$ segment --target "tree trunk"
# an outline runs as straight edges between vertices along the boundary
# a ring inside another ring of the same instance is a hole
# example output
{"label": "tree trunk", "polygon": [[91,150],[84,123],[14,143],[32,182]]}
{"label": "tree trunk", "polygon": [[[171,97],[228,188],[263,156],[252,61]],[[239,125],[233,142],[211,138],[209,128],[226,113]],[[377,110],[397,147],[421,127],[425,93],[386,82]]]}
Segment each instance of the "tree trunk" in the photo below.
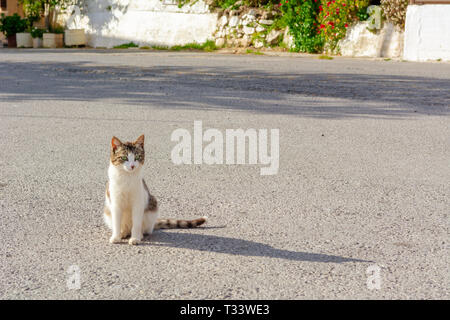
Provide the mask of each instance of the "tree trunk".
{"label": "tree trunk", "polygon": [[17,47],[16,37],[15,33],[14,35],[10,35],[7,37],[8,43],[8,48],[13,48]]}
{"label": "tree trunk", "polygon": [[49,4],[47,3],[45,3],[44,7],[45,25],[45,29],[49,30],[50,24],[50,11]]}

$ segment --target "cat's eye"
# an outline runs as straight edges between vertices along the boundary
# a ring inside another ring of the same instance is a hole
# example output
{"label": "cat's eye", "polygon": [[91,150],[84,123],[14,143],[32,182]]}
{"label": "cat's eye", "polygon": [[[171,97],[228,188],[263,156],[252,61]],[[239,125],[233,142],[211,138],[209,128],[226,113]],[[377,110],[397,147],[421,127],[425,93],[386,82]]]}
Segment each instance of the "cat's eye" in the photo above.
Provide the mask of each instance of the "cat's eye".
{"label": "cat's eye", "polygon": [[135,160],[139,161],[141,158],[138,154],[135,158]]}
{"label": "cat's eye", "polygon": [[127,161],[128,159],[128,157],[124,156],[120,158],[124,161]]}

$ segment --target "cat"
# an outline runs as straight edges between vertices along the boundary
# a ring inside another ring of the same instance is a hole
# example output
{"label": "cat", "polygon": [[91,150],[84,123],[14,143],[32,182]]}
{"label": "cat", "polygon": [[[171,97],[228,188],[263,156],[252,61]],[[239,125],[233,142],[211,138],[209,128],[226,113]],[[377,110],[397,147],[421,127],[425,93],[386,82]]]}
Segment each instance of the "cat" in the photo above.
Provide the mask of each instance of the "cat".
{"label": "cat", "polygon": [[134,142],[130,142],[122,143],[118,138],[113,137],[111,141],[110,162],[108,173],[109,180],[106,185],[105,197],[104,216],[105,223],[112,231],[112,235],[110,238],[110,243],[119,243],[124,238],[130,236],[129,245],[136,245],[142,240],[143,234],[152,234],[154,229],[175,228],[193,228],[204,224],[207,220],[206,216],[192,220],[158,219],[158,203],[155,197],[151,195],[143,177],[143,165],[145,160],[144,139],[144,135],[142,135]]}

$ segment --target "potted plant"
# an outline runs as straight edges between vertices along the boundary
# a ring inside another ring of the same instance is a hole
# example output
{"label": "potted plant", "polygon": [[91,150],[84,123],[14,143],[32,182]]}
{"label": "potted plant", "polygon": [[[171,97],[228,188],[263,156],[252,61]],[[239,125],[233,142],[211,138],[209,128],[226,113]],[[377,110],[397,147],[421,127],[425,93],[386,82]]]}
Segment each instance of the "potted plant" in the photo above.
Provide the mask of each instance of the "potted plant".
{"label": "potted plant", "polygon": [[39,1],[31,0],[20,0],[23,6],[23,10],[26,17],[25,20],[27,20],[27,27],[26,31],[21,33],[17,33],[16,36],[17,47],[33,47],[33,38],[37,38],[42,37],[42,35],[39,30],[34,32],[34,37],[31,33],[36,29],[33,28],[33,24],[41,19],[41,11],[42,5]]}
{"label": "potted plant", "polygon": [[8,47],[17,47],[16,38],[16,34],[24,32],[28,26],[28,19],[23,19],[16,13],[11,16],[6,16],[2,13],[0,20],[0,32],[4,33],[7,38],[8,42]]}
{"label": "potted plant", "polygon": [[63,36],[64,30],[62,27],[58,26],[50,29],[50,32],[47,32],[43,34],[43,47],[48,48],[62,48],[63,46]]}
{"label": "potted plant", "polygon": [[29,48],[33,47],[32,37],[30,32],[23,32],[19,33],[16,33],[16,44],[18,48]]}
{"label": "potted plant", "polygon": [[44,29],[37,28],[33,28],[31,32],[31,35],[33,39],[33,48],[40,48],[43,46],[43,42],[42,38],[45,31]]}
{"label": "potted plant", "polygon": [[32,23],[29,19],[24,19],[27,20],[27,28],[23,31],[25,32],[20,32],[16,33],[16,43],[17,47],[22,48],[29,48],[33,47],[33,45],[31,33],[31,27]]}
{"label": "potted plant", "polygon": [[23,7],[27,15],[32,19],[37,19],[34,21],[40,20],[43,16],[45,24],[45,29],[50,31],[43,34],[43,46],[52,48],[63,47],[63,36],[64,30],[60,27],[55,27],[58,13],[66,8],[68,4],[70,4],[74,1],[70,0],[19,0]]}

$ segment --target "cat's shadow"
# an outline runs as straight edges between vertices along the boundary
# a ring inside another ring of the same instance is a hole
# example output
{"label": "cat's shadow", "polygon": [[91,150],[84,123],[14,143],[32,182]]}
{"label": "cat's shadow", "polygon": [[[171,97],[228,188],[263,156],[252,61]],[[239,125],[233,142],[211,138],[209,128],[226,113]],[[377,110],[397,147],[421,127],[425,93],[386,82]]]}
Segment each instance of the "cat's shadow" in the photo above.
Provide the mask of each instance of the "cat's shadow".
{"label": "cat's shadow", "polygon": [[205,227],[199,228],[192,232],[179,232],[171,230],[157,230],[150,236],[146,235],[140,245],[147,246],[174,247],[202,251],[208,251],[233,255],[276,258],[294,261],[318,262],[331,263],[356,262],[373,262],[371,261],[351,258],[339,256],[316,253],[278,249],[266,244],[248,240],[212,235],[207,235],[196,232],[202,229],[220,228],[222,227]]}

